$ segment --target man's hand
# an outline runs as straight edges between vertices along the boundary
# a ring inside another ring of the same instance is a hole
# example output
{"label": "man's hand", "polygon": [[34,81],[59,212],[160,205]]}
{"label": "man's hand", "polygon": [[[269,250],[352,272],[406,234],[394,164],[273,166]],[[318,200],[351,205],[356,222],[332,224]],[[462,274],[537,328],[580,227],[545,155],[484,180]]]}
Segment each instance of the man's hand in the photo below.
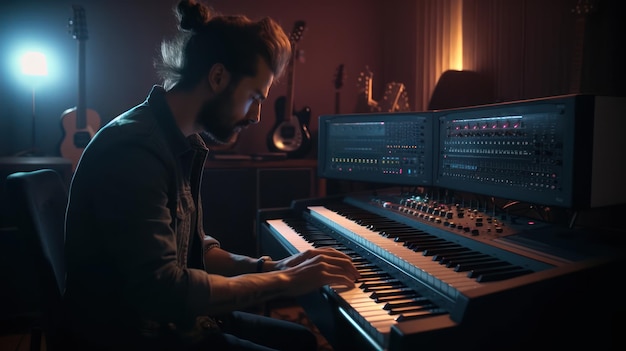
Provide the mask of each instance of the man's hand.
{"label": "man's hand", "polygon": [[360,276],[350,257],[343,253],[333,248],[321,248],[309,250],[277,261],[275,261],[274,269],[282,270],[289,276],[292,281],[290,285],[290,293],[297,295],[325,285],[343,285],[351,288],[354,287],[354,283]]}

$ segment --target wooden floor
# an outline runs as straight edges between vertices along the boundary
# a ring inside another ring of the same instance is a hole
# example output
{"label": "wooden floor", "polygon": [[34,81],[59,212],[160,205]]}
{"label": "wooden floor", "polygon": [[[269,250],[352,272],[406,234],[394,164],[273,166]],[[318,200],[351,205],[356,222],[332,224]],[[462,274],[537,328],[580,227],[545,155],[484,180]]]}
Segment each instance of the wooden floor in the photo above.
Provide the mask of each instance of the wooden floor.
{"label": "wooden floor", "polygon": [[[0,322],[0,351],[26,351],[30,350],[30,333],[28,332],[30,329],[30,320],[26,318],[16,318],[9,320],[4,320]],[[46,350],[44,345],[41,350]]]}
{"label": "wooden floor", "polygon": [[[0,351],[30,351],[30,345],[29,320],[18,319],[15,321],[4,321],[0,323]],[[332,347],[309,318],[301,307],[294,303],[290,303],[290,301],[286,301],[272,306],[269,310],[270,317],[292,321],[306,326],[312,330],[316,335],[318,339],[318,351],[333,351]],[[41,351],[46,351],[45,342],[42,342],[42,346]]]}

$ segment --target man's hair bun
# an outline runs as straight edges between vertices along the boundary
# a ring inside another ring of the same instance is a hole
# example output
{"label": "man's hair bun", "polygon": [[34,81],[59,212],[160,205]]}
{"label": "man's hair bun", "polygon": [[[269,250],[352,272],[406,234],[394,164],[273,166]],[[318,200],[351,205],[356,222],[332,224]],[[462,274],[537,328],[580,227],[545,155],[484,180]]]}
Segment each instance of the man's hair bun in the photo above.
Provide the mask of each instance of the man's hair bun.
{"label": "man's hair bun", "polygon": [[203,4],[198,2],[195,0],[183,0],[178,3],[176,11],[179,22],[179,27],[184,30],[197,32],[210,18],[211,12],[209,8]]}

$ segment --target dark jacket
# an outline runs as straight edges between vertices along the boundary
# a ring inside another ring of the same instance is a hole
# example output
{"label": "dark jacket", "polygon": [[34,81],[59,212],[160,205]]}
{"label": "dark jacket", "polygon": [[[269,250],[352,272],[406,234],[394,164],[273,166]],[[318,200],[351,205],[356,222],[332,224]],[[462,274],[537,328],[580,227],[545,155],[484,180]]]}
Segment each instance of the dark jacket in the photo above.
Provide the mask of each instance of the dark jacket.
{"label": "dark jacket", "polygon": [[200,186],[204,164],[208,150],[199,134],[185,137],[177,126],[164,97],[165,92],[160,86],[154,86],[146,101],[119,116],[99,130],[84,152],[72,180],[66,219],[67,286],[65,300],[73,329],[90,339],[108,339],[113,335],[133,337],[139,335],[150,337],[166,324],[174,324],[183,329],[194,324],[195,318],[206,311],[211,290],[207,273],[203,270],[202,253],[204,248],[220,245],[215,239],[205,236],[202,226],[202,213],[200,197]]}

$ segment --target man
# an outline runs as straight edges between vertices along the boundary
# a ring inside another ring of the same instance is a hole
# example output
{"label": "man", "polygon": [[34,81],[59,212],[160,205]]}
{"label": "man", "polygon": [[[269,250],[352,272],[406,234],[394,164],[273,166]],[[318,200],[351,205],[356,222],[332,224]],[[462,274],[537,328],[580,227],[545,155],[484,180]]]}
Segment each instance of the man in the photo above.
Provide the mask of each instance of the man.
{"label": "man", "polygon": [[267,350],[276,349],[315,350],[315,337],[305,328],[295,324],[236,311],[278,297],[293,297],[329,284],[352,286],[359,275],[349,257],[333,249],[317,249],[274,261],[232,254],[219,247],[219,242],[204,234],[199,187],[207,151],[204,139],[211,143],[227,143],[237,136],[240,130],[259,121],[261,104],[268,95],[273,81],[282,74],[290,56],[290,42],[282,29],[269,17],[254,22],[243,16],[214,16],[209,8],[192,0],[185,0],[178,3],[177,12],[183,36],[162,45],[162,54],[157,67],[164,81],[163,86],[154,86],[147,100],[116,118],[100,130],[85,150],[72,180],[66,222],[67,287],[65,297],[68,313],[68,326],[74,335],[94,347],[117,349],[210,350]]}

